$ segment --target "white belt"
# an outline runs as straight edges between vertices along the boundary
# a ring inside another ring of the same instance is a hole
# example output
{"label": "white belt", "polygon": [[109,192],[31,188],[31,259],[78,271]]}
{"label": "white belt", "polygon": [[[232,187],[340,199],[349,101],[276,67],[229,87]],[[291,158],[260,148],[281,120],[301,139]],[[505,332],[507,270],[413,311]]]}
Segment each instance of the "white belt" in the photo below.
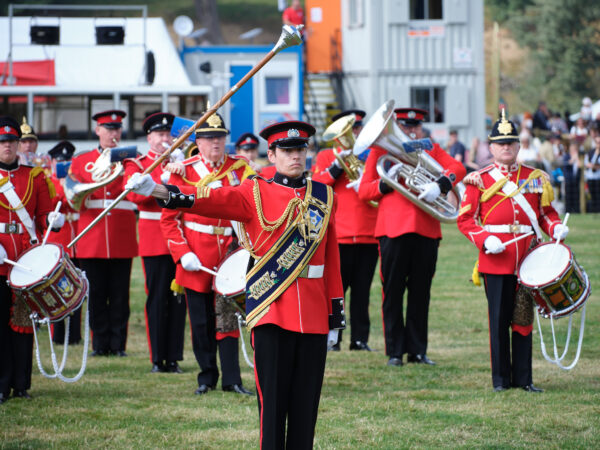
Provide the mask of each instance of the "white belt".
{"label": "white belt", "polygon": [[65,216],[65,220],[68,222],[72,222],[80,219],[80,214],[78,213],[66,213]]}
{"label": "white belt", "polygon": [[221,227],[210,225],[205,225],[193,222],[184,221],[184,225],[185,227],[198,232],[215,235],[220,235],[231,236],[233,231],[231,227]]}
{"label": "white belt", "polygon": [[159,212],[147,211],[139,211],[139,218],[141,219],[154,220],[160,220],[162,212],[161,214],[160,210]]}
{"label": "white belt", "polygon": [[306,278],[319,278],[323,277],[324,269],[325,265],[307,265],[301,272],[299,276],[299,277]]}
{"label": "white belt", "polygon": [[[87,199],[85,202],[85,206],[89,209],[105,209],[111,205],[115,201],[112,199]],[[128,210],[132,211],[136,209],[136,204],[130,201],[125,200],[118,203],[114,208],[115,209]]]}
{"label": "white belt", "polygon": [[485,225],[483,228],[487,231],[493,233],[507,233],[524,234],[529,232],[533,229],[530,225],[510,224],[505,225]]}
{"label": "white belt", "polygon": [[0,233],[5,234],[22,234],[24,230],[22,225],[19,223],[0,223]]}

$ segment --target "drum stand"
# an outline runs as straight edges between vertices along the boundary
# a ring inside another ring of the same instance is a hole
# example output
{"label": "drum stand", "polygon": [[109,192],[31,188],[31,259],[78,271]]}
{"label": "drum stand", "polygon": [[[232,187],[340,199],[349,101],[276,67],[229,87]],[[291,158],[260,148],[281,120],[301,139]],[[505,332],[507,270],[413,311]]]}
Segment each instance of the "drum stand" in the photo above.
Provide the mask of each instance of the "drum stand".
{"label": "drum stand", "polygon": [[579,360],[582,344],[584,332],[585,313],[587,304],[585,302],[582,308],[578,344],[575,357],[572,363],[565,367],[562,362],[568,351],[571,334],[573,315],[572,313],[569,317],[569,324],[568,324],[566,340],[564,351],[560,357],[558,355],[554,324],[554,319],[552,315],[550,315],[550,319],[554,351],[554,358],[551,358],[547,353],[543,337],[540,321],[540,313],[536,307],[536,316],[540,339],[542,353],[546,360],[551,363],[556,365],[564,370],[569,370],[573,369]]}
{"label": "drum stand", "polygon": [[[69,314],[65,320],[65,326],[64,347],[62,360],[60,366],[58,366],[52,339],[52,335],[50,325],[50,320],[47,318],[40,319],[35,311],[30,317],[32,321],[35,341],[36,357],[37,363],[41,374],[48,379],[57,378],[64,382],[71,383],[78,381],[83,375],[86,368],[90,334],[89,325],[89,285],[88,285],[86,294],[80,307],[83,308],[83,303],[87,303],[85,318],[84,341],[81,367],[77,375],[71,378],[65,377],[62,373],[65,367],[68,351],[69,328],[70,318]],[[50,375],[45,371],[41,362],[38,340],[36,330],[36,324],[42,324],[46,323],[48,327],[48,333],[50,345],[52,362],[54,373]]]}
{"label": "drum stand", "polygon": [[240,339],[241,343],[242,351],[245,361],[250,368],[254,368],[254,365],[250,360],[247,353],[244,339],[243,334],[243,329],[242,329],[245,325],[245,320],[242,315],[241,313],[237,312],[235,314],[237,318],[239,331],[240,333]]}

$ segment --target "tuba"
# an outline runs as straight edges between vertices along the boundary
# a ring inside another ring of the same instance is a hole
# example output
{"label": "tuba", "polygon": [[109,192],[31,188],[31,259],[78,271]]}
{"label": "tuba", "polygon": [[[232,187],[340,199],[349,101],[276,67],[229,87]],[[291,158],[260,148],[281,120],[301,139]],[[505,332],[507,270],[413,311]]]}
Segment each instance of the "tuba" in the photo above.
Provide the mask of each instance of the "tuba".
{"label": "tuba", "polygon": [[[323,135],[323,140],[327,142],[332,141],[336,143],[342,150],[353,149],[355,142],[355,138],[352,130],[356,119],[351,114],[338,119],[329,126],[325,131]],[[337,148],[333,148],[333,154],[348,177],[351,182],[359,179],[364,169],[364,162],[360,160],[356,154],[351,153],[343,158]],[[377,202],[369,201],[368,203],[374,207],[378,206]]]}
{"label": "tuba", "polygon": [[[124,171],[123,165],[120,161],[114,162],[115,149],[111,148],[105,148],[95,162],[88,162],[84,169],[91,174],[92,183],[82,183],[72,177],[70,170],[64,181],[65,196],[69,205],[78,212],[81,208],[85,199],[95,191],[109,184],[118,178]],[[122,147],[123,150],[129,151],[129,147]]]}
{"label": "tuba", "polygon": [[[453,223],[457,220],[461,199],[465,189],[461,182],[446,194],[438,196],[432,203],[417,199],[422,191],[422,186],[428,183],[436,181],[443,173],[443,167],[425,151],[432,148],[432,143],[429,138],[416,140],[411,140],[400,128],[393,119],[394,101],[390,100],[379,108],[365,125],[357,139],[353,149],[354,155],[359,154],[374,144],[386,150],[388,154],[379,158],[376,168],[379,175],[385,183],[401,194],[418,207],[443,223]],[[388,175],[388,171],[391,166],[401,164],[398,179],[394,179]]]}

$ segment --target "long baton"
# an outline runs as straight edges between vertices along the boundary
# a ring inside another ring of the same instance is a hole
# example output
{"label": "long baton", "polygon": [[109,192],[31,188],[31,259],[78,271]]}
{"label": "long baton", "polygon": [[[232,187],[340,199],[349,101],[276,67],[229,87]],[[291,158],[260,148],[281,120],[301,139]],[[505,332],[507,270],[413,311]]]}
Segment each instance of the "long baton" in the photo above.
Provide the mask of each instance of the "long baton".
{"label": "long baton", "polygon": [[[149,174],[167,158],[175,148],[179,147],[191,134],[211,116],[238,90],[278,53],[287,48],[302,43],[302,38],[300,34],[303,24],[296,27],[288,25],[284,25],[279,40],[270,52],[260,61],[214,105],[201,117],[184,133],[176,139],[168,150],[167,150],[148,167],[144,171],[142,175]],[[131,189],[126,189],[105,209],[77,236],[66,246],[70,248],[93,227],[122,200],[133,190]]]}

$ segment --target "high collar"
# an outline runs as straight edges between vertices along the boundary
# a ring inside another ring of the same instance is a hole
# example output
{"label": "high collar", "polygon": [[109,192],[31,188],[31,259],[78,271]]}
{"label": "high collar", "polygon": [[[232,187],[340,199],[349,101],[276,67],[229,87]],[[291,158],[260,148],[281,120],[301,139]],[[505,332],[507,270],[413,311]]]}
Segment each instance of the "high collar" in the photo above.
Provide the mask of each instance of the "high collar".
{"label": "high collar", "polygon": [[202,156],[200,153],[199,156],[201,160],[205,165],[208,168],[212,171],[213,171],[221,167],[224,163],[226,156],[225,154],[219,161],[215,162],[210,161]]}
{"label": "high collar", "polygon": [[0,170],[9,171],[17,169],[19,166],[19,160],[17,157],[16,159],[13,163],[9,164],[7,164],[0,162]]}
{"label": "high collar", "polygon": [[147,153],[147,157],[150,159],[154,161],[155,160],[161,156],[162,155],[158,153],[153,151],[152,149],[149,149]]}
{"label": "high collar", "polygon": [[519,164],[517,163],[516,162],[510,165],[500,164],[502,163],[495,162],[494,164],[496,168],[497,168],[503,173],[509,173],[516,172],[519,168]]}
{"label": "high collar", "polygon": [[276,172],[273,178],[273,181],[278,184],[288,187],[295,188],[301,188],[306,186],[306,178],[304,174],[296,178],[291,178]]}

